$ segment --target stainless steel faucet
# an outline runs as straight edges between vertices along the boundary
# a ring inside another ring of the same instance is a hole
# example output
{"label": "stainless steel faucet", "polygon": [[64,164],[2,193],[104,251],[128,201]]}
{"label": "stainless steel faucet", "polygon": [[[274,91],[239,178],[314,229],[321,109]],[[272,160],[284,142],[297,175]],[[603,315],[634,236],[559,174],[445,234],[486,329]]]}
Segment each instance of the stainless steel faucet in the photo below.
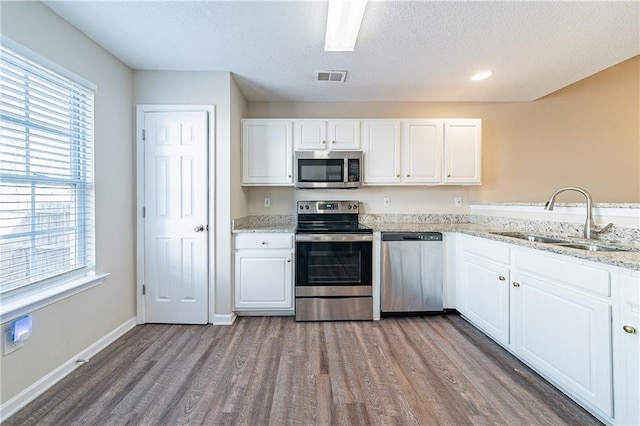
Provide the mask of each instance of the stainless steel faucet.
{"label": "stainless steel faucet", "polygon": [[587,239],[597,238],[598,235],[607,231],[613,226],[613,222],[601,228],[597,227],[592,216],[592,196],[585,190],[578,187],[564,187],[554,192],[547,203],[545,205],[545,210],[552,211],[554,208],[556,196],[562,192],[571,190],[582,193],[586,199],[586,219],[584,229],[584,237]]}

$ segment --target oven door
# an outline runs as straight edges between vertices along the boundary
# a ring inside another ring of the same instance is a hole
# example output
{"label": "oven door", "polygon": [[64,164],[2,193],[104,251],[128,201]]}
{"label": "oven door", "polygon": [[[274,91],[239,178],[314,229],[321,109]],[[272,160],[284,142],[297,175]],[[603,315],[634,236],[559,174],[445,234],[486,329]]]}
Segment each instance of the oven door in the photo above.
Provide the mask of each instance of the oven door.
{"label": "oven door", "polygon": [[327,296],[331,297],[350,296],[372,296],[372,235],[341,234],[298,234],[296,238],[296,297],[302,297]]}

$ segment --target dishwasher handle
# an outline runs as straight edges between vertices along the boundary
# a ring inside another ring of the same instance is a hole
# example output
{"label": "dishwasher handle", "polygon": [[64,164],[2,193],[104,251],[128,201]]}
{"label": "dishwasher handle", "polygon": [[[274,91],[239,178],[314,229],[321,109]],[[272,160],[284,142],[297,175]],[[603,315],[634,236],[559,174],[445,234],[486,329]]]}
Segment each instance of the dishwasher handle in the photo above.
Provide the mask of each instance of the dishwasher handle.
{"label": "dishwasher handle", "polygon": [[382,232],[381,237],[382,241],[408,241],[406,242],[415,241],[425,242],[438,241],[442,241],[442,233],[438,232],[403,232],[399,233],[395,232]]}

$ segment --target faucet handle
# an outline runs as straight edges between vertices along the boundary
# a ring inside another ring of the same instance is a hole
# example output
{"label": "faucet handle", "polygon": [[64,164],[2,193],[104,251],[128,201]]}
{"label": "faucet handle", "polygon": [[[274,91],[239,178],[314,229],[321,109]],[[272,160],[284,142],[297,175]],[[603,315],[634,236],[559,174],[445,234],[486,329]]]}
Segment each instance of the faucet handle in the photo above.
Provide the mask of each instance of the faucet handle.
{"label": "faucet handle", "polygon": [[613,227],[613,223],[609,223],[603,227],[597,227],[591,231],[594,232],[597,234],[600,234],[608,231]]}

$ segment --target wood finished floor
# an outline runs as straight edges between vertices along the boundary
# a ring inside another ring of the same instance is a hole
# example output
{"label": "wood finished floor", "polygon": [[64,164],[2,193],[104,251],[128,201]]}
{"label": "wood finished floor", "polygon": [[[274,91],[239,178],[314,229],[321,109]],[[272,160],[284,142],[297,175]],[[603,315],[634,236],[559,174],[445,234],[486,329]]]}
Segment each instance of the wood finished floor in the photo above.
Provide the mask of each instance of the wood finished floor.
{"label": "wood finished floor", "polygon": [[201,424],[212,425],[321,425],[338,424],[361,425],[446,425],[491,424],[520,425],[600,424],[598,421],[458,316],[441,316],[387,319],[374,322],[341,322],[297,323],[290,317],[242,317],[231,326],[144,325],[135,328],[6,421],[7,425],[51,424],[60,425],[139,425]]}

